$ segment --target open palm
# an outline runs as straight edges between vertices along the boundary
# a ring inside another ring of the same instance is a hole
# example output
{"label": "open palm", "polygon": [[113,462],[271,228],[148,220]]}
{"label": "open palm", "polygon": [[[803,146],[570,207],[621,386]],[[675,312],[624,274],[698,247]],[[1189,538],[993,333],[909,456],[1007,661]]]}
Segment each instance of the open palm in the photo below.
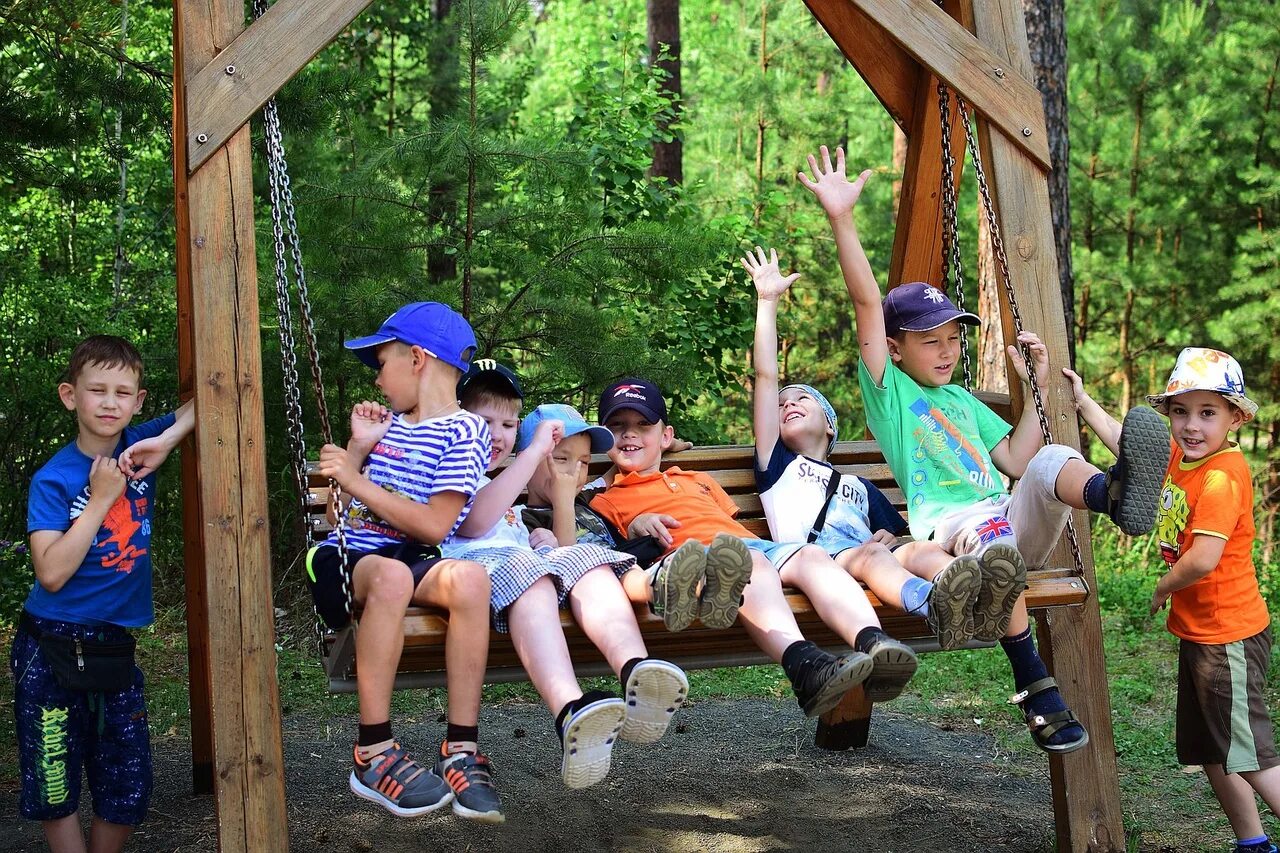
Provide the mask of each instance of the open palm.
{"label": "open palm", "polygon": [[829,217],[841,216],[850,212],[856,204],[864,186],[871,174],[870,170],[863,171],[855,181],[849,182],[846,173],[845,154],[842,147],[836,148],[836,161],[833,167],[828,147],[820,146],[821,163],[812,154],[807,157],[811,174],[797,173],[801,183],[815,195]]}
{"label": "open palm", "polygon": [[793,273],[787,276],[781,274],[776,250],[771,249],[768,253],[761,247],[757,246],[754,255],[750,252],[741,259],[741,263],[751,276],[760,299],[775,299],[785,292],[794,281],[799,278],[800,273]]}

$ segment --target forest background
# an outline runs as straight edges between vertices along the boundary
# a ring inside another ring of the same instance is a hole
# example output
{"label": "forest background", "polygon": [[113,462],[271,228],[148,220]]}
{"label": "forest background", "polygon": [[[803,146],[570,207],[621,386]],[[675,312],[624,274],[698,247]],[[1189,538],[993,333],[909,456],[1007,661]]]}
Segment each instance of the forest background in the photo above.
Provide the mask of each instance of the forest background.
{"label": "forest background", "polygon": [[[888,116],[799,0],[380,0],[278,96],[333,428],[343,438],[350,404],[374,393],[370,373],[342,351],[342,339],[370,331],[403,301],[437,299],[463,308],[477,329],[482,351],[519,367],[530,401],[566,400],[590,411],[596,389],[622,372],[653,376],[669,391],[676,430],[697,443],[748,443],[753,289],[736,261],[750,245],[774,246],[801,277],[781,310],[783,378],[821,386],[839,409],[843,439],[863,436],[852,321],[824,216],[794,175],[818,144],[845,145],[853,167],[875,170],[857,214],[872,264],[885,282],[904,147]],[[1073,238],[1064,283],[1077,368],[1096,397],[1120,411],[1160,388],[1182,346],[1208,343],[1240,359],[1260,414],[1239,436],[1256,472],[1259,576],[1272,611],[1280,610],[1280,558],[1275,520],[1280,502],[1280,260],[1280,20],[1274,0],[1065,0],[1024,0],[1031,21],[1065,36],[1069,153],[1063,170],[1069,203],[1054,212]],[[119,333],[138,343],[147,364],[145,417],[176,406],[176,335],[171,155],[171,3],[152,0],[12,0],[0,9],[0,595],[0,635],[8,634],[33,579],[25,541],[26,489],[32,473],[75,433],[54,391],[72,347],[89,333]],[[1172,773],[1172,643],[1146,611],[1159,561],[1152,541],[1120,541],[1100,527],[1094,534],[1126,815],[1133,848],[1200,849],[1224,833],[1200,778]],[[338,705],[303,704],[298,684],[319,694],[319,668],[309,655],[296,494],[289,468],[273,280],[272,234],[261,123],[253,122],[269,484],[282,667],[317,677],[282,681],[286,704],[339,714]],[[173,732],[185,715],[182,549],[177,465],[162,472],[154,549],[158,627],[146,639],[153,729]],[[1004,696],[998,656],[967,652],[933,656],[908,698],[932,721],[973,729]],[[977,199],[968,169],[960,203],[970,304],[983,301],[986,261],[978,251]],[[698,682],[698,695],[782,695],[774,667],[737,680]],[[646,28],[679,14],[678,79],[669,54],[651,57]],[[999,386],[1002,371],[987,339],[974,349],[983,384]],[[995,731],[1005,748],[1027,750],[1025,731],[1010,715]],[[0,778],[12,771],[10,722],[0,722]],[[320,444],[315,402],[303,390],[308,448]]]}

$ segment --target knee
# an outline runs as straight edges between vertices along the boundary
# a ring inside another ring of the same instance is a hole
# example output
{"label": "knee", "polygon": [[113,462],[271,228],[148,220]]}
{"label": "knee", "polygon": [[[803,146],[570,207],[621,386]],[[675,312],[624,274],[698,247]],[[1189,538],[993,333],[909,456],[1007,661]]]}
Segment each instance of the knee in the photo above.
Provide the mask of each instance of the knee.
{"label": "knee", "polygon": [[412,575],[407,566],[400,561],[381,557],[369,557],[367,567],[365,561],[361,561],[361,572],[365,577],[365,608],[392,607],[406,608],[413,593]]}
{"label": "knee", "polygon": [[472,561],[454,561],[448,565],[445,580],[445,587],[450,609],[456,609],[470,605],[488,607],[491,590],[491,584],[487,571],[483,565]]}

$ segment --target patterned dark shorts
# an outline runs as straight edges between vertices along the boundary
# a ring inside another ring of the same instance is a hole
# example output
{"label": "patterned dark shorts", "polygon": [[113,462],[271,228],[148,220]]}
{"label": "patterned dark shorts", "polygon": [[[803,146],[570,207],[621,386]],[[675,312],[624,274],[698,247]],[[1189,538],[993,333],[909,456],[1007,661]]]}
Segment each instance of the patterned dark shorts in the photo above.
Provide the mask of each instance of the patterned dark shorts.
{"label": "patterned dark shorts", "polygon": [[[83,693],[59,687],[34,637],[20,629],[15,636],[10,658],[15,691],[14,703],[21,779],[20,812],[24,818],[41,821],[56,820],[78,811],[82,775],[87,775],[95,815],[110,823],[137,826],[146,816],[153,783],[148,721],[143,692],[143,673],[135,667],[134,683],[129,689],[114,693]],[[100,636],[102,640],[119,641],[128,635],[121,627],[93,627],[33,617],[41,631],[69,636]]]}

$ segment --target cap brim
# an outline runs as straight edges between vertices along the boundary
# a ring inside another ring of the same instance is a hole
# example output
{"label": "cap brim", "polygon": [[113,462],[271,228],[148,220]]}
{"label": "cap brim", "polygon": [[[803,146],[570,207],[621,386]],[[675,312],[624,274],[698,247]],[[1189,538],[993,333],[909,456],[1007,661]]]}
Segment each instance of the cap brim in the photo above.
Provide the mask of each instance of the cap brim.
{"label": "cap brim", "polygon": [[497,370],[480,370],[473,373],[465,373],[458,383],[456,391],[460,395],[469,385],[480,377],[486,375],[494,375],[501,379],[514,395],[523,402],[524,396],[522,391],[514,380],[504,372]]}
{"label": "cap brim", "polygon": [[1168,394],[1146,395],[1145,398],[1149,405],[1159,413],[1168,417],[1168,404],[1170,399],[1184,393],[1197,390],[1207,390],[1220,395],[1238,408],[1243,413],[1245,423],[1251,420],[1255,417],[1258,408],[1258,404],[1246,396],[1238,394],[1224,392],[1213,389],[1198,389],[1190,388],[1176,394]]}
{"label": "cap brim", "polygon": [[383,335],[375,334],[349,340],[344,343],[345,348],[352,351],[361,362],[374,369],[379,369],[380,365],[377,359],[375,348],[380,345],[396,340],[394,336]]}
{"label": "cap brim", "polygon": [[612,432],[603,426],[591,425],[584,423],[566,425],[565,436],[567,438],[576,435],[586,433],[590,440],[590,448],[592,453],[607,453],[614,445],[614,438]]}
{"label": "cap brim", "polygon": [[978,326],[982,322],[978,316],[969,312],[962,312],[952,308],[943,307],[937,311],[932,312],[912,321],[910,325],[899,326],[901,331],[925,332],[938,328],[954,320],[969,325]]}
{"label": "cap brim", "polygon": [[637,412],[644,416],[651,423],[657,423],[663,421],[664,417],[658,412],[652,408],[646,405],[630,401],[622,401],[612,406],[600,413],[600,419],[602,424],[614,413],[621,410],[629,409]]}

